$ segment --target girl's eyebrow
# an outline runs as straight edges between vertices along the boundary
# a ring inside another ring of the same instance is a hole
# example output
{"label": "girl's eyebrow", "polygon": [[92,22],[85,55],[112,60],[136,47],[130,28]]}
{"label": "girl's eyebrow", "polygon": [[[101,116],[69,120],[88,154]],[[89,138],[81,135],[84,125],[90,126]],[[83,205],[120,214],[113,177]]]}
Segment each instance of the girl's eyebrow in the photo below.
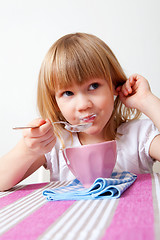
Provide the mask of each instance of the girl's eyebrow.
{"label": "girl's eyebrow", "polygon": [[64,88],[60,88],[55,91],[55,95],[59,95],[63,94],[63,93],[68,91],[72,92],[73,90],[72,91],[71,87],[62,87]]}

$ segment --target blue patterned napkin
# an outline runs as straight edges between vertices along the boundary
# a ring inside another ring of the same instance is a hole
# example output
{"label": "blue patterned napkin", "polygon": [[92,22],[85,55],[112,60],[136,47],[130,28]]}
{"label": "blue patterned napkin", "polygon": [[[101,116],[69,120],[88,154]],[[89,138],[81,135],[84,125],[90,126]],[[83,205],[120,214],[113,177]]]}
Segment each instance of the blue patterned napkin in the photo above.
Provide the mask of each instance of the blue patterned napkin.
{"label": "blue patterned napkin", "polygon": [[110,178],[97,178],[90,188],[84,188],[83,186],[78,179],[76,179],[70,184],[66,186],[57,188],[52,190],[53,189],[48,189],[43,191],[43,195],[46,196],[47,201],[66,200],[79,200],[98,199],[115,198],[119,198],[124,191],[133,184],[137,177],[135,174],[128,172],[123,171],[125,172],[118,173],[120,172],[113,172]]}

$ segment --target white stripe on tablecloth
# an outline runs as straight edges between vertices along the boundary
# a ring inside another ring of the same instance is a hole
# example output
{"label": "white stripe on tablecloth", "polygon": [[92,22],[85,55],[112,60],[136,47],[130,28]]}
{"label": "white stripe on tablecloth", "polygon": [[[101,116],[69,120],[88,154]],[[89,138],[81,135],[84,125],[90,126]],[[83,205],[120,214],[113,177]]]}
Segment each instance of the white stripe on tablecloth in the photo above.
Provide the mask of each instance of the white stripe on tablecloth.
{"label": "white stripe on tablecloth", "polygon": [[[115,210],[118,203],[119,199],[114,199],[110,200],[81,200],[73,204],[55,223],[48,228],[48,230],[38,239],[43,239],[48,240],[52,239],[61,240],[59,239],[68,240],[82,240],[80,239],[87,240],[100,239],[105,230],[107,225],[109,225],[111,218],[113,215],[113,209]],[[93,229],[94,228],[97,230],[93,231]]]}
{"label": "white stripe on tablecloth", "polygon": [[[105,200],[103,200],[103,204],[100,205],[102,206],[98,209],[97,214],[95,213],[93,217],[94,218],[91,218],[88,224],[84,228],[80,230],[79,238],[77,238],[77,240],[81,240],[84,233],[85,231],[85,238],[82,239],[90,240],[97,239],[101,239],[101,238],[105,232],[107,227],[108,227],[112,219],[118,204],[119,200],[120,199],[111,199],[113,200],[108,200],[108,204],[107,205]],[[89,235],[88,233],[89,231]],[[94,229],[96,230],[93,230]]]}
{"label": "white stripe on tablecloth", "polygon": [[[156,173],[153,174],[154,178],[155,186],[153,185],[152,190],[153,188],[153,199],[154,213],[154,217],[155,225],[154,223],[155,231],[155,240],[159,240],[160,234],[160,193],[159,195],[160,191],[160,174]],[[153,182],[151,183],[153,184]]]}
{"label": "white stripe on tablecloth", "polygon": [[80,219],[79,224],[78,223],[71,233],[71,231],[69,231],[66,239],[74,239],[78,240],[85,239],[87,240],[100,239],[106,229],[106,225],[109,225],[111,218],[111,213],[115,205],[117,206],[118,200],[113,199],[112,201],[110,200],[102,200],[104,201],[99,200],[99,204],[97,201],[97,205],[92,210],[91,214],[84,214],[82,218]]}
{"label": "white stripe on tablecloth", "polygon": [[[47,185],[37,190],[36,190],[29,194],[25,196],[10,204],[0,210],[0,211],[1,220],[3,216],[6,217],[6,213],[9,214],[10,212],[15,214],[14,209],[15,211],[17,210],[17,206],[18,206],[18,210],[19,212],[20,208],[23,208],[23,202],[25,206],[27,204],[34,199],[35,201],[35,198],[38,194],[38,196],[40,195],[39,192],[40,194],[43,190],[44,189],[45,189],[51,184]],[[7,216],[9,216],[8,214]]]}
{"label": "white stripe on tablecloth", "polygon": [[[46,203],[46,199],[42,197],[42,193],[44,189],[58,187],[64,185],[64,182],[58,182],[54,183],[51,183],[37,190],[36,190],[30,194],[5,207],[0,210],[0,218],[1,222],[0,227],[0,234],[4,233],[5,232],[22,220],[33,212],[45,203]],[[65,185],[69,184],[69,182],[65,182]]]}
{"label": "white stripe on tablecloth", "polygon": [[[38,239],[53,239],[53,237],[52,236],[59,233],[60,232],[64,231],[64,229],[69,230],[68,229],[68,225],[69,227],[71,225],[70,231],[71,230],[73,226],[72,225],[72,221],[74,226],[74,224],[75,221],[78,221],[79,216],[86,211],[86,206],[88,207],[89,204],[93,204],[94,203],[89,200],[87,201],[81,200],[72,204],[70,208],[57,220],[55,224],[51,225],[47,231],[46,230],[46,234],[44,234]],[[67,225],[67,229],[66,228]]]}
{"label": "white stripe on tablecloth", "polygon": [[75,239],[75,236],[77,236],[77,239],[84,239],[89,237],[88,234],[94,224],[95,220],[97,223],[97,220],[100,214],[101,214],[101,210],[104,208],[104,204],[107,205],[109,204],[106,201],[96,200],[94,205],[90,205],[87,212],[86,213],[84,212],[81,216],[80,220],[76,226],[74,226],[74,232],[69,231],[65,233],[65,236],[69,237],[71,239]]}
{"label": "white stripe on tablecloth", "polygon": [[27,195],[8,205],[0,210],[0,213],[1,219],[3,215],[6,215],[6,210],[8,211],[7,213],[12,212],[13,214],[13,210],[17,210],[17,204],[18,206],[18,210],[19,212],[20,208],[23,208],[23,202],[25,206],[27,204],[33,201],[32,200],[36,201],[35,200],[35,198],[36,196],[40,198],[42,197],[42,193],[45,189],[50,188],[56,188],[62,186],[64,186],[64,184],[68,184],[68,181],[67,183],[61,182],[57,182],[55,183],[50,183],[41,188],[38,189]]}

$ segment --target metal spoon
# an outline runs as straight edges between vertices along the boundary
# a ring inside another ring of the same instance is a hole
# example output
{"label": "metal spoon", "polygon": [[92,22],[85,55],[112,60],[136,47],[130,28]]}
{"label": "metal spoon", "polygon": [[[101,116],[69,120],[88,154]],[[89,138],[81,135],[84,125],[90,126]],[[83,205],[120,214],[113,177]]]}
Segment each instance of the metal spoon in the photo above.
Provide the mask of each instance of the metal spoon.
{"label": "metal spoon", "polygon": [[[91,123],[85,123],[74,125],[69,124],[68,122],[60,121],[58,122],[52,122],[53,126],[55,124],[64,124],[65,126],[64,128],[69,131],[72,132],[82,132],[88,128],[93,124]],[[37,128],[41,126],[22,126],[18,127],[13,127],[13,130],[17,130],[24,129],[32,128],[34,128],[32,129]]]}

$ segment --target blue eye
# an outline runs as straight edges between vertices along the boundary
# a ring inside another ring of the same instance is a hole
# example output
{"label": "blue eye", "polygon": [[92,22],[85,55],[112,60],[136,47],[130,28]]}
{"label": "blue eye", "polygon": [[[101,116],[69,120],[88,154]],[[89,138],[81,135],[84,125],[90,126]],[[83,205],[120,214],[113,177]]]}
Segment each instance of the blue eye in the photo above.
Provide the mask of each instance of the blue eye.
{"label": "blue eye", "polygon": [[94,90],[98,88],[99,87],[99,83],[92,83],[89,88],[89,90]]}
{"label": "blue eye", "polygon": [[62,95],[66,97],[68,97],[73,95],[73,92],[69,91],[65,91]]}

